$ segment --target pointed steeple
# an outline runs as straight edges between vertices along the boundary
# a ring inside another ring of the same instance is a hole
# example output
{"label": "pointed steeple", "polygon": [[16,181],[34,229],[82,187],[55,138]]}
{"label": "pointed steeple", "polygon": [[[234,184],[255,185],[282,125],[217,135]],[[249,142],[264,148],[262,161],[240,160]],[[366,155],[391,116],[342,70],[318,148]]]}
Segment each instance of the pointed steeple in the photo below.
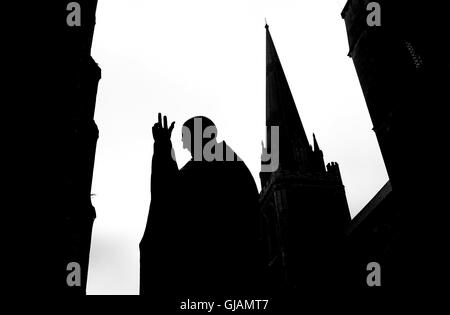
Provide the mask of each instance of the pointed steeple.
{"label": "pointed steeple", "polygon": [[268,128],[267,149],[271,152],[271,140],[270,126],[279,126],[280,135],[279,144],[279,169],[284,170],[294,170],[307,171],[308,164],[308,154],[310,146],[288,83],[267,24],[266,25],[266,122]]}
{"label": "pointed steeple", "polygon": [[314,151],[314,152],[319,151],[320,151],[320,149],[315,135],[313,132]]}
{"label": "pointed steeple", "polygon": [[315,134],[313,132],[313,140],[314,146],[312,156],[312,169],[314,172],[323,173],[326,171],[323,155],[323,153],[318,144]]}

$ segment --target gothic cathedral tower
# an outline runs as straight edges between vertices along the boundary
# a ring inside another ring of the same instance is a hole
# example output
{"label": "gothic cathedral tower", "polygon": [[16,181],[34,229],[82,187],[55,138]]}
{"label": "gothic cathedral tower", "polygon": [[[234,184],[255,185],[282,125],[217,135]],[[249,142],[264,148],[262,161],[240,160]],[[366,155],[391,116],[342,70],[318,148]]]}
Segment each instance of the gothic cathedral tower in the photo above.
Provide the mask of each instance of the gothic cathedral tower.
{"label": "gothic cathedral tower", "polygon": [[[262,189],[260,196],[262,242],[264,250],[265,271],[270,287],[284,289],[296,289],[329,286],[331,281],[337,281],[334,274],[342,274],[337,268],[344,265],[341,260],[343,256],[342,244],[345,226],[350,222],[350,215],[338,164],[332,161],[325,167],[323,154],[314,135],[313,147],[309,143],[270,33],[266,24],[266,106],[267,148],[263,148],[263,153],[276,154],[276,149],[271,140],[271,126],[277,126],[279,131],[278,151],[279,155],[278,167],[269,172],[262,170],[260,174]],[[268,163],[263,161],[262,166]],[[329,272],[334,272],[332,277]]]}

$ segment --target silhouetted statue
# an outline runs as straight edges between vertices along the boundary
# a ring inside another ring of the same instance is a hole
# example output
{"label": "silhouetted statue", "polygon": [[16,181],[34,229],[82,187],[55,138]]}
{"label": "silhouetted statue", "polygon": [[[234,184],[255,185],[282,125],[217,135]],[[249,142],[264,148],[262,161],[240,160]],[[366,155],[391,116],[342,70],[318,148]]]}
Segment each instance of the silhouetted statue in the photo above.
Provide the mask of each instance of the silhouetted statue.
{"label": "silhouetted statue", "polygon": [[168,127],[167,118],[162,122],[160,113],[157,122],[153,127],[154,145],[154,154],[152,164],[151,190],[152,196],[147,228],[140,245],[141,255],[141,294],[159,294],[171,297],[193,297],[200,295],[243,294],[255,287],[259,269],[258,262],[258,193],[254,179],[245,164],[224,141],[216,143],[217,130],[212,121],[205,117],[195,117],[188,120],[183,127],[183,147],[191,151],[192,159],[179,171],[172,150],[170,138],[175,123]]}

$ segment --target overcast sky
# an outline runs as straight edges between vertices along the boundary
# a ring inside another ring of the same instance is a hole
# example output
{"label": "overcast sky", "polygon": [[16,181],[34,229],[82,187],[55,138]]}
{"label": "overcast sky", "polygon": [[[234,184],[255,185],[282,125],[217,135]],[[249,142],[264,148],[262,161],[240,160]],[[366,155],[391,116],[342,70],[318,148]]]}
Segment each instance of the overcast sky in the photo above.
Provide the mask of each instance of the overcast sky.
{"label": "overcast sky", "polygon": [[388,179],[367,109],[352,61],[347,55],[348,45],[344,22],[339,15],[346,1],[266,0],[99,0],[92,55],[102,69],[95,116],[100,132],[97,149],[92,193],[97,216],[94,226],[88,282],[88,294],[139,294],[139,242],[145,229],[150,199],[150,181],[153,140],[151,130],[159,112],[168,115],[170,121],[176,121],[172,140],[180,168],[189,158],[189,153],[181,148],[181,125],[189,118],[196,115],[207,115],[217,124],[220,140],[226,140],[244,160],[252,172],[259,188],[261,142],[265,137],[265,39],[264,18],[267,18],[273,38],[306,131],[311,142],[313,131],[324,153],[325,162],[335,161],[339,163],[352,217],[369,201]]}

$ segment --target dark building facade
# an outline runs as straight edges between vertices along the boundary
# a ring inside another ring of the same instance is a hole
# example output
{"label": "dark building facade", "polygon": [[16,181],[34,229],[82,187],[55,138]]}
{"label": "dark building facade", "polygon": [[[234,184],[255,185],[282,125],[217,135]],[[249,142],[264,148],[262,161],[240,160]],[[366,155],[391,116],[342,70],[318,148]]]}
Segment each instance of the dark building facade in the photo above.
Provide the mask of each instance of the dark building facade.
{"label": "dark building facade", "polygon": [[[21,120],[16,129],[20,135],[21,156],[26,160],[20,165],[20,174],[22,197],[16,204],[15,212],[19,214],[20,228],[15,230],[13,235],[19,240],[14,249],[14,263],[11,281],[19,293],[38,295],[84,295],[86,291],[92,228],[96,213],[91,201],[91,189],[98,131],[94,118],[98,82],[101,76],[101,70],[91,56],[91,48],[94,30],[97,0],[81,0],[76,2],[66,1],[33,3],[23,13],[23,21],[31,22],[17,49],[25,56],[20,55],[22,71],[16,71],[19,77],[17,83],[23,91],[15,94],[15,101],[20,104]],[[73,26],[68,20],[75,10],[69,3],[79,3],[80,22]],[[34,270],[32,276],[28,273],[30,269]]]}
{"label": "dark building facade", "polygon": [[60,93],[65,96],[64,109],[61,115],[59,131],[64,140],[59,162],[62,167],[61,177],[62,189],[62,196],[66,206],[61,210],[64,214],[64,227],[62,237],[67,243],[61,257],[62,266],[66,266],[71,262],[79,263],[81,268],[81,286],[70,287],[65,283],[60,283],[69,294],[86,294],[86,289],[92,229],[96,214],[91,202],[91,188],[94,166],[96,147],[99,132],[94,119],[94,115],[98,83],[101,77],[101,70],[91,56],[91,49],[95,23],[95,14],[97,1],[79,1],[81,9],[81,27],[67,27],[64,35],[65,41],[66,59],[64,64],[65,74],[62,88]]}
{"label": "dark building facade", "polygon": [[[314,134],[312,147],[309,143],[269,30],[266,24],[266,52],[267,56],[266,83],[266,104],[267,148],[263,148],[263,154],[279,152],[279,165],[272,172],[260,172],[262,189],[260,197],[262,247],[264,252],[265,274],[269,287],[292,291],[310,288],[328,287],[340,284],[340,280],[336,278],[336,270],[329,269],[331,264],[336,268],[344,267],[341,250],[343,245],[345,228],[350,221],[350,216],[344,188],[338,164],[334,162],[325,165],[322,151]],[[271,138],[272,133],[271,126],[279,127],[279,143],[272,143]]]}
{"label": "dark building facade", "polygon": [[437,280],[431,276],[432,270],[439,272],[437,254],[440,250],[438,245],[441,239],[434,232],[442,230],[435,225],[443,218],[438,199],[441,194],[438,186],[429,184],[437,182],[436,175],[441,173],[439,158],[420,145],[430,148],[441,146],[445,132],[441,127],[446,124],[440,120],[444,113],[442,104],[448,103],[449,98],[445,91],[449,87],[450,51],[444,39],[448,35],[444,6],[404,1],[378,1],[381,17],[381,25],[370,26],[366,19],[372,11],[368,9],[369,0],[349,0],[342,11],[342,17],[345,21],[349,43],[349,55],[352,59],[357,73],[390,180],[359,214],[353,220],[348,230],[356,286],[365,285],[365,265],[371,261],[379,262],[384,272],[383,280],[385,285],[405,287],[409,285]]}

